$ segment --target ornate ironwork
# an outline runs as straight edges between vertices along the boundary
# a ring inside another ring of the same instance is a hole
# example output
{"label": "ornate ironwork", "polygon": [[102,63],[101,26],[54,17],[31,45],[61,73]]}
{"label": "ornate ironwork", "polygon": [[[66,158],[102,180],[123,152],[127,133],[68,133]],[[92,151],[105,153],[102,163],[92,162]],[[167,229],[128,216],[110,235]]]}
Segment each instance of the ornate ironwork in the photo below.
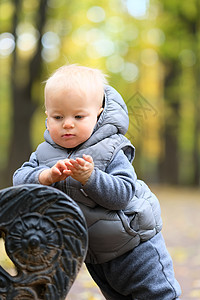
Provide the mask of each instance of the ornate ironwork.
{"label": "ornate ironwork", "polygon": [[0,266],[0,300],[43,300],[61,300],[65,298],[69,291],[84,260],[87,249],[87,229],[84,217],[78,205],[69,197],[62,192],[51,187],[27,184],[26,185],[7,188],[0,191],[0,231],[5,240],[5,247],[7,254],[16,267],[17,272],[17,276],[12,276],[8,273]]}

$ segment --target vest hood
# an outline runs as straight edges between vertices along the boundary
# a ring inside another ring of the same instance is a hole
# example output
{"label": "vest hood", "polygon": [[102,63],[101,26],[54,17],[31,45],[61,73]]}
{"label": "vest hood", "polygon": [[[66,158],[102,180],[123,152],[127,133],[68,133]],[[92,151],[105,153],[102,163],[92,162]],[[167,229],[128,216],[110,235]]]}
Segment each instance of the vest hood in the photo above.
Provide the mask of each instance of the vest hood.
{"label": "vest hood", "polygon": [[113,87],[109,86],[105,86],[104,93],[105,91],[105,100],[104,109],[95,127],[94,131],[98,130],[100,127],[104,127],[104,131],[106,126],[113,127],[113,129],[116,133],[120,133],[124,135],[125,135],[128,129],[129,123],[128,111],[125,103],[121,96]]}

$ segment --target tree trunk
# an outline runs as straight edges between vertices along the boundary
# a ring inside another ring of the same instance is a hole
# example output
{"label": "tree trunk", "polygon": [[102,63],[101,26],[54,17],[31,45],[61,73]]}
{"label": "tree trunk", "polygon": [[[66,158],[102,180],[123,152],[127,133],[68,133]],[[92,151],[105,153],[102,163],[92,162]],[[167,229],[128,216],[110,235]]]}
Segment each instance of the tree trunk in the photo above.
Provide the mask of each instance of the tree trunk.
{"label": "tree trunk", "polygon": [[[159,165],[160,181],[163,183],[178,184],[179,162],[178,151],[179,153],[178,146],[178,140],[179,118],[179,98],[177,84],[178,86],[177,79],[179,76],[179,70],[176,63],[170,62],[166,64],[169,71],[167,75],[164,80],[164,89],[165,109],[166,113],[165,122],[163,133],[164,145],[164,154],[160,161]],[[173,87],[176,86],[176,88]]]}
{"label": "tree trunk", "polygon": [[[42,0],[37,13],[37,17],[35,21],[37,30],[40,34],[40,38],[34,56],[29,60],[25,61],[21,58],[17,56],[17,51],[15,50],[13,54],[13,58],[11,70],[12,70],[11,77],[12,99],[12,104],[13,114],[11,135],[8,158],[8,163],[6,168],[3,172],[3,186],[11,185],[13,173],[16,169],[20,167],[23,162],[27,160],[32,150],[31,144],[30,131],[32,117],[36,107],[36,105],[32,96],[32,90],[35,80],[39,78],[40,74],[42,61],[41,56],[41,37],[46,20],[46,14],[47,0]],[[21,7],[21,0],[15,0],[15,13],[13,17],[13,34],[16,40],[16,30],[19,22],[19,18]],[[21,69],[25,70],[28,80],[24,79],[19,81],[19,76],[23,76],[20,72]]]}
{"label": "tree trunk", "polygon": [[[200,39],[199,35],[200,21],[198,17],[194,25],[194,40],[196,59],[196,64],[194,68],[195,69],[194,76],[196,80],[196,88],[194,104],[195,104],[195,123],[194,142],[193,160],[194,162],[194,185],[200,186],[200,142],[199,144],[200,138],[200,98],[199,94],[200,80]],[[200,4],[198,1],[197,3],[197,9],[200,14]]]}

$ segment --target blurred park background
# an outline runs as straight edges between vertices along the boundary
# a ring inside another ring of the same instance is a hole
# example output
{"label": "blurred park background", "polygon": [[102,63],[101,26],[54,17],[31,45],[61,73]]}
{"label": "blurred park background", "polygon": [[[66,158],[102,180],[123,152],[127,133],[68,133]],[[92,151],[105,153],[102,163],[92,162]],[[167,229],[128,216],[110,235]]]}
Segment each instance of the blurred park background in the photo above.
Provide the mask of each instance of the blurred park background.
{"label": "blurred park background", "polygon": [[[43,140],[43,133],[45,129],[45,114],[43,102],[44,82],[54,70],[64,64],[74,63],[102,69],[107,75],[110,85],[117,89],[124,99],[129,109],[130,124],[127,136],[136,148],[134,166],[139,177],[159,191],[165,224],[164,231],[180,277],[187,273],[184,286],[189,285],[188,290],[192,290],[192,281],[196,289],[196,297],[200,300],[200,281],[199,234],[193,227],[199,228],[200,178],[200,0],[194,0],[86,0],[82,1],[56,0],[0,0],[0,189],[12,185],[12,174],[30,155]],[[194,270],[189,273],[192,256],[196,262]],[[92,294],[81,299],[102,299]],[[187,248],[188,241],[192,248]],[[178,268],[180,263],[183,268]],[[185,300],[191,299],[186,296]]]}
{"label": "blurred park background", "polygon": [[102,69],[109,77],[109,83],[121,93],[129,109],[130,127],[127,136],[136,147],[136,155],[134,166],[139,177],[150,182],[199,186],[200,180],[200,2],[196,0],[104,0],[98,1],[40,0],[1,0],[0,6],[0,180],[1,187],[10,186],[13,171],[29,158],[30,154],[43,139],[45,116],[43,102],[43,96],[44,82],[55,69],[66,63],[74,63]]}

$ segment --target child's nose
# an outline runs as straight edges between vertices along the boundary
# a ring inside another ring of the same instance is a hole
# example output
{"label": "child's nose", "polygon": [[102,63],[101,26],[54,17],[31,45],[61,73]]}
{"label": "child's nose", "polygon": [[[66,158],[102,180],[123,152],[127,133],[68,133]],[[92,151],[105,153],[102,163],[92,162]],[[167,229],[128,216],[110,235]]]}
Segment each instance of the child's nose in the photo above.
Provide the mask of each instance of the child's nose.
{"label": "child's nose", "polygon": [[70,128],[73,128],[74,126],[74,124],[72,120],[70,119],[66,119],[65,121],[64,119],[63,128],[68,128],[66,129]]}

